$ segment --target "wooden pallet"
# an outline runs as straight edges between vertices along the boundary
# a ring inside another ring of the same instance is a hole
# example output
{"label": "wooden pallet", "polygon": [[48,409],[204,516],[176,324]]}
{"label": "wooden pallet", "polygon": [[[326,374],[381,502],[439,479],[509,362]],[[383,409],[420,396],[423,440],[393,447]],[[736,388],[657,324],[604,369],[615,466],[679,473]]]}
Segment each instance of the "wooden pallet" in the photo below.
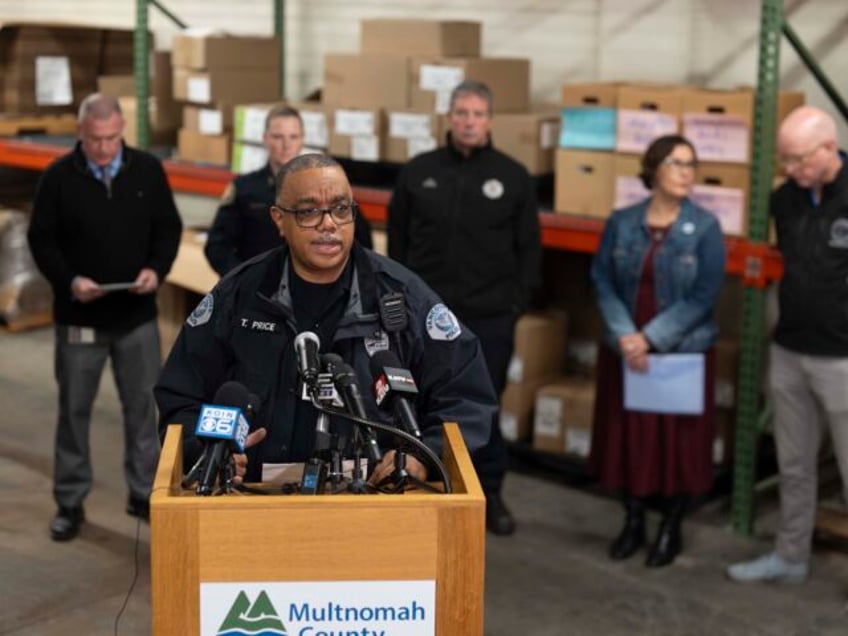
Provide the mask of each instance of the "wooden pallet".
{"label": "wooden pallet", "polygon": [[75,116],[71,114],[51,115],[27,115],[0,113],[0,136],[45,135],[62,135],[75,134],[77,130],[77,121]]}
{"label": "wooden pallet", "polygon": [[5,330],[12,333],[21,332],[27,330],[45,327],[51,325],[53,321],[52,316],[52,311],[46,309],[45,311],[34,313],[22,313],[15,316],[2,318],[2,323]]}

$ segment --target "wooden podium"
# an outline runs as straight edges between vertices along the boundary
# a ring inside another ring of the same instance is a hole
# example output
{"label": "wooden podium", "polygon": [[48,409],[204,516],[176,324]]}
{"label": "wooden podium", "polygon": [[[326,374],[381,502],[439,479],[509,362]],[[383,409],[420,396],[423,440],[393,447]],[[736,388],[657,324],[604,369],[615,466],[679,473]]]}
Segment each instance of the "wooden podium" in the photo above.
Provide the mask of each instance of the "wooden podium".
{"label": "wooden podium", "polygon": [[153,634],[160,636],[200,634],[200,584],[215,582],[410,581],[435,581],[435,633],[440,636],[483,636],[483,597],[485,542],[485,499],[457,424],[445,424],[443,460],[452,481],[453,494],[406,493],[399,495],[233,495],[202,497],[180,487],[183,474],[180,427],[174,424],[168,429],[151,496],[151,582]]}

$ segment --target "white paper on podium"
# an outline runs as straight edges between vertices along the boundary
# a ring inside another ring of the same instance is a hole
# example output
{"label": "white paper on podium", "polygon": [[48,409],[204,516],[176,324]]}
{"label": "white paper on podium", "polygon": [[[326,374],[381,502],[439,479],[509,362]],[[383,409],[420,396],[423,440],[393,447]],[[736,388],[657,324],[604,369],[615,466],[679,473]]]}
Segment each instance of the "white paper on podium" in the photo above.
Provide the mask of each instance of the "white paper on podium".
{"label": "white paper on podium", "polygon": [[682,354],[648,354],[649,367],[646,373],[633,372],[627,365],[623,363],[624,405],[625,410],[687,415],[695,415],[702,414],[704,410],[704,353],[684,353]]}

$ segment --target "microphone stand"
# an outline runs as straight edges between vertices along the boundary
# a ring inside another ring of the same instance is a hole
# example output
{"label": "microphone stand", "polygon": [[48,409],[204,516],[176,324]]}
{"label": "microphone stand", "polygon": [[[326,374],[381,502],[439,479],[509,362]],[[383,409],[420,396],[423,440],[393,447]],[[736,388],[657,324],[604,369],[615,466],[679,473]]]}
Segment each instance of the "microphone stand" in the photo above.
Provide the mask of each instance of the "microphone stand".
{"label": "microphone stand", "polygon": [[406,461],[408,453],[401,449],[398,449],[395,454],[394,461],[395,471],[386,477],[378,483],[377,489],[386,488],[392,493],[401,494],[409,489],[421,489],[433,493],[437,493],[442,492],[430,484],[415,477],[406,470]]}
{"label": "microphone stand", "polygon": [[352,477],[347,486],[347,491],[356,494],[366,494],[374,492],[374,488],[368,485],[366,480],[362,472],[361,460],[362,456],[362,438],[358,427],[354,427],[354,434],[353,438],[354,444],[354,464],[352,472]]}

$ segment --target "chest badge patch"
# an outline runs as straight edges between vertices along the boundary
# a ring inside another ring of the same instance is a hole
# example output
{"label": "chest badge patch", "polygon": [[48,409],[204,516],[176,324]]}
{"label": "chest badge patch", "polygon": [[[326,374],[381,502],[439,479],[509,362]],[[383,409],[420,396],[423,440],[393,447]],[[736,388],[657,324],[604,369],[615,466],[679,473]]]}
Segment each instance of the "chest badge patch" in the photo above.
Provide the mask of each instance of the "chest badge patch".
{"label": "chest badge patch", "polygon": [[494,200],[501,198],[503,196],[505,189],[503,184],[500,180],[492,178],[485,181],[482,186],[482,193],[488,198]]}
{"label": "chest badge patch", "polygon": [[838,249],[848,249],[848,219],[844,218],[838,218],[831,224],[830,231],[829,246]]}
{"label": "chest badge patch", "polygon": [[192,327],[196,327],[209,322],[213,314],[214,304],[214,300],[212,294],[207,294],[194,309],[185,322]]}
{"label": "chest badge patch", "polygon": [[373,357],[374,354],[380,351],[384,351],[389,349],[389,341],[388,334],[380,330],[374,337],[365,337],[363,340],[366,351],[369,357]]}
{"label": "chest badge patch", "polygon": [[426,178],[421,184],[423,188],[434,189],[438,187],[437,181],[431,177]]}
{"label": "chest badge patch", "polygon": [[695,233],[695,224],[691,222],[686,222],[682,224],[681,229],[683,233],[689,235]]}
{"label": "chest badge patch", "polygon": [[454,314],[446,305],[440,303],[433,306],[430,310],[426,318],[426,328],[430,339],[444,341],[452,341],[459,337],[462,331],[460,323]]}

